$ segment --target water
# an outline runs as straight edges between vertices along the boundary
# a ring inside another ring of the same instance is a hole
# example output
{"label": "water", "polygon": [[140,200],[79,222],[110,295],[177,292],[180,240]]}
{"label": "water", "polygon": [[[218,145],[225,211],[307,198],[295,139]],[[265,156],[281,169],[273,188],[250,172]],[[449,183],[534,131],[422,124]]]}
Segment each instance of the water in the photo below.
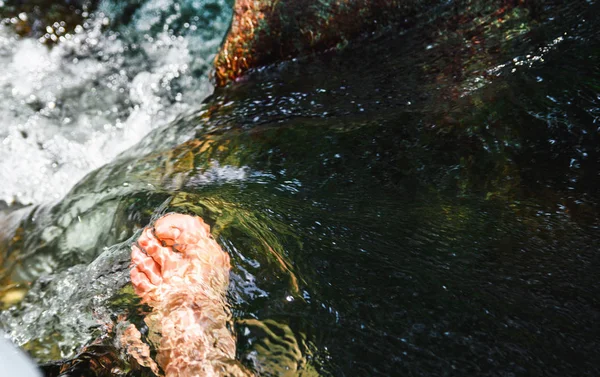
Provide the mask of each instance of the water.
{"label": "water", "polygon": [[[229,298],[236,320],[239,360],[266,375],[279,367],[302,368],[311,376],[592,376],[598,374],[599,319],[598,246],[600,74],[598,70],[600,27],[597,2],[577,1],[499,7],[494,3],[452,4],[426,16],[411,31],[391,31],[366,43],[358,41],[340,53],[333,52],[268,67],[227,88],[217,90],[204,103],[167,126],[158,127],[137,144],[79,182],[60,202],[22,208],[4,216],[2,246],[3,269],[0,280],[11,289],[26,289],[28,281],[37,281],[21,303],[0,314],[1,327],[42,364],[75,357],[80,347],[106,333],[106,325],[122,314],[138,324],[140,307],[127,283],[128,245],[153,218],[170,211],[199,214],[211,225],[214,236],[233,259]],[[80,309],[74,314],[67,302]]]}
{"label": "water", "polygon": [[[75,25],[58,21],[43,28],[41,33],[22,38],[15,35],[13,22],[29,21],[34,27],[46,20],[35,18],[33,10],[6,19],[0,30],[0,64],[4,67],[0,79],[0,94],[3,100],[0,110],[0,143],[0,175],[3,179],[0,200],[7,203],[36,204],[59,199],[86,174],[110,161],[119,153],[132,146],[151,130],[194,108],[212,89],[207,76],[214,54],[227,28],[231,13],[229,5],[224,0],[179,2],[154,0],[124,7],[119,2],[103,1],[93,8],[77,10],[86,15]],[[56,40],[52,49],[44,42]]]}

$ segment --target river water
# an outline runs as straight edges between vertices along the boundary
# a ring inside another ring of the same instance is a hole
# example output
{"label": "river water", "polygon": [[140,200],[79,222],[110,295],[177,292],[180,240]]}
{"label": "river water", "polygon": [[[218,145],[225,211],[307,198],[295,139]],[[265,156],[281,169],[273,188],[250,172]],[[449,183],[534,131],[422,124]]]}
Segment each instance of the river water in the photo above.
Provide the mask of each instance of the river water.
{"label": "river water", "polygon": [[[0,109],[0,143],[0,171],[3,181],[0,191],[0,200],[8,203],[35,204],[61,198],[84,175],[110,161],[119,153],[133,145],[152,129],[169,122],[192,108],[213,90],[207,76],[213,57],[227,28],[231,15],[230,5],[224,0],[183,2],[155,0],[125,6],[119,2],[106,1],[65,10],[85,14],[71,21],[68,14],[48,25],[41,14],[53,6],[42,1],[37,12],[23,4],[21,8],[5,5],[6,17],[0,27],[0,63],[3,68],[0,78],[0,94],[3,99]],[[30,23],[33,31],[28,37],[20,38],[15,32],[15,24]]]}
{"label": "river water", "polygon": [[[233,267],[229,297],[236,320],[239,360],[265,375],[288,375],[357,376],[595,376],[600,373],[599,284],[600,64],[600,9],[596,1],[516,3],[510,1],[449,3],[431,11],[408,29],[395,29],[351,43],[343,49],[266,67],[206,98],[191,88],[182,108],[156,93],[165,115],[141,141],[113,159],[117,151],[97,164],[109,163],[87,175],[70,190],[66,183],[53,193],[66,196],[56,202],[37,194],[34,186],[21,196],[8,189],[4,195],[33,205],[5,212],[2,249],[3,268],[0,279],[8,290],[30,290],[23,300],[0,314],[0,323],[9,336],[44,365],[75,357],[81,348],[99,337],[111,321],[143,311],[128,285],[129,245],[151,219],[171,211],[201,215],[211,226],[214,237],[231,254]],[[40,49],[33,41],[15,39],[14,55],[25,48]],[[206,87],[206,69],[189,88]],[[206,60],[218,45],[208,38]],[[163,53],[149,71],[162,71]],[[82,175],[97,165],[90,164],[77,170]],[[220,17],[229,18],[228,8],[222,5]],[[166,124],[179,110],[186,113]],[[100,29],[104,38],[114,32]],[[135,88],[135,79],[123,85]]]}

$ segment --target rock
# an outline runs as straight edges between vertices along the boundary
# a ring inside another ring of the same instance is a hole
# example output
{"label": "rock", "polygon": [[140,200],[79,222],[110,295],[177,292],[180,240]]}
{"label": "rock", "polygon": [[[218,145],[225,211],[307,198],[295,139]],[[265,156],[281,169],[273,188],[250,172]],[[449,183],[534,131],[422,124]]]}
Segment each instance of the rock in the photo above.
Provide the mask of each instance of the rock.
{"label": "rock", "polygon": [[236,0],[234,7],[234,13],[230,29],[215,59],[215,79],[217,86],[223,86],[241,76],[249,69],[263,66],[278,61],[285,60],[343,45],[348,41],[361,35],[371,33],[391,24],[410,24],[424,10],[440,2],[437,0],[418,1],[414,0],[293,0],[269,0],[265,1],[247,0]]}

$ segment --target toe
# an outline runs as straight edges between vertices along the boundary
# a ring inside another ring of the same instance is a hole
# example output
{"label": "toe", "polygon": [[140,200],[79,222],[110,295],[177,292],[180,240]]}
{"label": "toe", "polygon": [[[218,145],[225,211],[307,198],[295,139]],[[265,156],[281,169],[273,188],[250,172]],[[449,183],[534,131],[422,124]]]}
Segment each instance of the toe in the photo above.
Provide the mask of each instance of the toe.
{"label": "toe", "polygon": [[172,252],[169,247],[165,247],[161,244],[161,240],[156,238],[152,232],[152,228],[146,228],[143,233],[139,238],[138,243],[153,260],[157,263],[159,267],[163,267],[165,264],[165,260],[169,258],[169,256]]}
{"label": "toe", "polygon": [[180,237],[182,232],[187,230],[186,224],[188,221],[188,217],[192,216],[177,214],[169,214],[159,219],[155,224],[155,233],[158,238],[167,245],[171,246],[179,242]]}
{"label": "toe", "polygon": [[[210,231],[209,227],[199,217],[180,214],[169,214],[158,220],[155,226],[155,235],[168,246],[175,246],[178,250],[180,245],[196,244],[201,238],[209,237]],[[183,249],[178,251],[184,251],[185,247]]]}
{"label": "toe", "polygon": [[161,271],[161,267],[157,264],[153,258],[143,253],[137,246],[133,245],[132,248],[132,260],[139,272],[144,273],[151,284],[157,285],[162,282]]}
{"label": "toe", "polygon": [[136,294],[142,298],[147,296],[148,292],[152,291],[155,286],[151,284],[147,276],[144,272],[140,271],[137,266],[131,270],[130,274],[131,280],[135,290]]}

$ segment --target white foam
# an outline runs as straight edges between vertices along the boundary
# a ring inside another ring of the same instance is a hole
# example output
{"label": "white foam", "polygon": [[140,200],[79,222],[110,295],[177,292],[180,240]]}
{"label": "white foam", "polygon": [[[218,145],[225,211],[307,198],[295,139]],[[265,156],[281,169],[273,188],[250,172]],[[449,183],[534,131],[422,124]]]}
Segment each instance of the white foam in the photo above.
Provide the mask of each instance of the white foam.
{"label": "white foam", "polygon": [[[146,2],[136,16],[136,24],[129,28],[144,35],[126,39],[116,31],[106,31],[107,16],[98,13],[75,32],[61,39],[51,50],[36,39],[17,37],[10,28],[0,26],[0,95],[3,99],[0,103],[0,199],[10,203],[16,201],[24,204],[39,203],[60,198],[87,173],[113,159],[116,155],[134,144],[151,130],[172,120],[178,115],[195,108],[212,89],[207,76],[208,67],[226,29],[227,14],[219,20],[220,24],[211,24],[214,33],[203,33],[176,35],[168,26],[177,13],[163,21],[156,14],[155,9],[179,9],[175,0],[152,0]],[[165,22],[160,32],[143,34],[159,23]],[[205,72],[201,77],[193,77],[192,72]]]}

